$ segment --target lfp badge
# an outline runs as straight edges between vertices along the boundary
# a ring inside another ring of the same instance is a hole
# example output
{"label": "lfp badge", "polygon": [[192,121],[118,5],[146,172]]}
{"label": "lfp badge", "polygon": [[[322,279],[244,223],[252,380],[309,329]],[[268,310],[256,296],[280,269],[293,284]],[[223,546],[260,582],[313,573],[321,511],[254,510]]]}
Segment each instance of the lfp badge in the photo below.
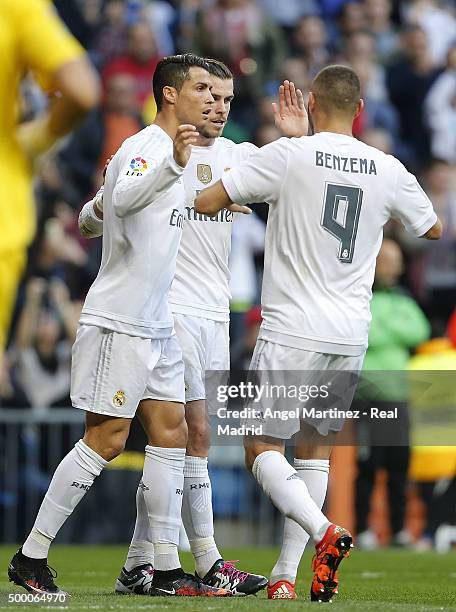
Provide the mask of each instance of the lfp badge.
{"label": "lfp badge", "polygon": [[130,168],[126,174],[132,176],[142,176],[147,169],[148,168],[146,160],[139,156],[134,158],[130,162]]}

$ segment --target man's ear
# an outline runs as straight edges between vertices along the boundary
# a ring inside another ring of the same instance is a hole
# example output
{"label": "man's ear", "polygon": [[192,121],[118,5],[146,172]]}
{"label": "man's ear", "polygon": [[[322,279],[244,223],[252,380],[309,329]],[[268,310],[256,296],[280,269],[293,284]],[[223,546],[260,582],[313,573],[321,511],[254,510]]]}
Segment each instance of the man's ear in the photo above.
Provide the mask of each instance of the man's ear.
{"label": "man's ear", "polygon": [[177,91],[174,87],[170,86],[165,86],[163,89],[163,100],[167,103],[173,105],[175,105],[177,101],[178,96],[178,92]]}
{"label": "man's ear", "polygon": [[307,107],[310,112],[313,113],[315,109],[316,102],[315,97],[312,91],[310,91],[308,97],[308,103]]}
{"label": "man's ear", "polygon": [[361,97],[360,100],[358,102],[354,118],[357,118],[362,112],[364,108],[364,101]]}
{"label": "man's ear", "polygon": [[310,136],[314,135],[315,131],[314,122],[313,124],[312,114],[314,110],[315,106],[315,97],[313,93],[309,92],[307,104],[307,109],[306,107],[308,118],[308,136]]}

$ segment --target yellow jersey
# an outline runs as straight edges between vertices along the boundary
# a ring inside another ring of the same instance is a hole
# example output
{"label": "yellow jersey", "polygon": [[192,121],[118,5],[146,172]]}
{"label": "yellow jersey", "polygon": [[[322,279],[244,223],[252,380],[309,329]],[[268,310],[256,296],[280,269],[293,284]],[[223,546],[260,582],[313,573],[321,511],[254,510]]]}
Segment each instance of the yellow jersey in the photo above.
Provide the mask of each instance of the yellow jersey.
{"label": "yellow jersey", "polygon": [[35,226],[35,215],[32,196],[31,167],[16,139],[18,107],[18,92],[20,81],[30,69],[41,82],[52,88],[52,75],[66,62],[79,58],[85,51],[67,30],[58,17],[50,1],[46,0],[1,0],[0,19],[0,215],[0,254],[26,247],[33,238]]}

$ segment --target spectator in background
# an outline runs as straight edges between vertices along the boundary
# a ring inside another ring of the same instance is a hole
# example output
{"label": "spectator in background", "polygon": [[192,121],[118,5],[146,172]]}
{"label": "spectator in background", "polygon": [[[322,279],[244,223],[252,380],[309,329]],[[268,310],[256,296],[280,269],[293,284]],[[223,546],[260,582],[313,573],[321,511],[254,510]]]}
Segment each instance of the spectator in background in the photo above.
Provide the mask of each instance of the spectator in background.
{"label": "spectator in background", "polygon": [[448,49],[455,42],[456,24],[456,20],[454,12],[454,1],[444,2],[438,0],[409,0],[409,2],[404,4],[404,16],[407,23],[419,26],[426,34],[429,46],[429,53],[434,63],[441,66],[445,61]]}
{"label": "spectator in background", "polygon": [[92,52],[91,54],[97,67],[101,69],[116,57],[124,54],[126,47],[125,0],[106,0],[96,36],[93,41]]}
{"label": "spectator in background", "polygon": [[[43,223],[37,238],[32,247],[30,256],[28,276],[39,276],[48,281],[54,278],[66,279],[66,277],[71,275],[82,278],[84,274],[84,269],[88,262],[87,254],[77,239],[68,232],[63,218],[58,216],[59,202],[54,205],[55,215],[47,218]],[[66,205],[62,202],[62,208]],[[77,222],[74,214],[73,219]]]}
{"label": "spectator in background", "polygon": [[102,0],[52,0],[60,17],[70,31],[77,39],[86,50],[91,47],[95,39],[97,26],[100,19]]}
{"label": "spectator in background", "polygon": [[145,18],[147,19],[152,30],[156,41],[159,56],[167,56],[175,53],[175,47],[172,29],[176,18],[176,11],[169,2],[161,0],[148,0],[145,6],[144,13]]}
{"label": "spectator in background", "polygon": [[233,119],[248,126],[252,121],[252,112],[251,105],[265,94],[267,82],[278,79],[281,64],[285,57],[285,46],[281,31],[275,23],[274,24],[253,0],[217,0],[213,7],[201,9],[198,13],[192,49],[202,55],[220,59],[229,66],[235,77],[236,100],[237,104],[233,107],[232,114]]}
{"label": "spectator in background", "polygon": [[141,116],[141,109],[137,94],[135,78],[130,73],[114,73],[106,79],[104,97],[101,107],[92,113],[73,135],[67,145],[60,153],[61,169],[63,176],[77,187],[78,193],[78,207],[98,188],[102,181],[101,174],[106,160],[117,151],[125,139],[140,131],[144,126]]}
{"label": "spectator in background", "polygon": [[[297,24],[293,33],[292,44],[293,55],[302,60],[306,63],[308,74],[308,80],[313,78],[329,61],[329,53],[327,47],[327,33],[325,25],[322,19],[316,15],[309,15],[301,19]],[[291,77],[285,77],[291,80]]]}
{"label": "spectator in background", "polygon": [[392,11],[391,0],[364,0],[364,5],[368,28],[373,34],[375,38],[375,48],[377,57],[380,62],[386,62],[397,51],[399,44],[399,38],[396,29],[391,20],[391,13]]}
{"label": "spectator in background", "polygon": [[398,418],[392,421],[371,419],[362,419],[358,425],[358,474],[356,482],[356,500],[357,542],[359,547],[368,549],[377,547],[376,535],[368,526],[369,505],[377,470],[384,467],[388,474],[388,496],[392,537],[392,542],[397,545],[409,544],[410,538],[404,530],[405,495],[410,452],[409,445],[409,421],[407,405],[408,396],[407,383],[404,378],[411,350],[430,337],[430,325],[417,303],[398,288],[398,282],[403,272],[403,260],[401,250],[396,242],[385,238],[377,259],[371,306],[372,318],[369,334],[369,346],[364,360],[363,371],[356,402],[358,410],[370,412],[371,405],[383,410],[398,408]]}
{"label": "spectator in background", "polygon": [[436,212],[443,224],[443,233],[441,239],[441,244],[430,245],[424,252],[423,273],[423,279],[427,294],[426,303],[427,314],[431,318],[435,334],[443,336],[446,324],[456,304],[456,192],[455,187],[452,183],[452,168],[446,161],[435,159],[429,163],[424,176],[425,191],[433,203]]}
{"label": "spectator in background", "polygon": [[287,35],[291,35],[295,25],[302,16],[309,15],[314,15],[319,13],[319,5],[318,0],[282,0],[278,3],[277,0],[259,0],[259,3],[274,21],[282,27]]}
{"label": "spectator in background", "polygon": [[402,151],[399,133],[399,120],[397,111],[391,104],[386,86],[386,76],[384,68],[375,59],[375,39],[371,32],[364,30],[352,33],[348,36],[343,47],[343,53],[339,60],[342,63],[347,63],[355,69],[359,77],[361,85],[361,94],[364,100],[364,107],[362,113],[354,120],[353,131],[354,135],[358,137],[365,129],[379,128],[388,131],[394,142],[393,154],[400,154]]}
{"label": "spectator in background", "polygon": [[[74,341],[79,314],[79,308],[70,301],[68,290],[61,281],[55,280],[48,284],[44,279],[36,277],[28,281],[25,292],[25,301],[18,324],[14,344],[14,358],[13,367],[18,381],[31,407],[37,409],[48,407],[52,405],[69,405],[71,345]],[[45,298],[49,304],[45,307]]]}
{"label": "spectator in background", "polygon": [[[279,84],[286,80],[292,81],[297,89],[301,89],[304,95],[309,91],[311,81],[307,64],[305,60],[299,57],[290,57],[283,62],[281,70],[280,82]],[[274,93],[278,90],[278,85],[276,85]]]}
{"label": "spectator in background", "polygon": [[439,68],[435,66],[430,54],[426,35],[422,28],[412,27],[405,31],[402,36],[402,56],[389,67],[387,74],[387,85],[391,101],[399,114],[400,121],[401,137],[407,148],[406,157],[401,160],[416,167],[422,165],[429,156],[429,140],[425,127],[422,107],[427,94],[439,73]]}
{"label": "spectator in background", "polygon": [[368,25],[367,17],[364,5],[360,2],[352,1],[342,3],[341,5],[337,20],[339,41],[342,41],[352,33],[361,30],[367,29]]}
{"label": "spectator in background", "polygon": [[397,138],[398,134],[398,120],[397,115],[389,100],[385,82],[386,78],[384,68],[375,61],[375,39],[372,33],[367,30],[360,30],[351,33],[345,38],[341,55],[338,59],[339,63],[350,64],[356,71],[361,81],[361,92],[365,105],[363,111],[356,119],[353,127],[354,133],[357,137],[365,129],[378,127],[386,129]]}
{"label": "spectator in background", "polygon": [[390,135],[388,131],[384,129],[378,128],[368,128],[363,131],[360,136],[361,140],[368,145],[376,148],[388,155],[391,155],[393,150],[393,143]]}
{"label": "spectator in background", "polygon": [[425,121],[429,125],[431,132],[431,151],[433,156],[444,159],[449,163],[456,164],[456,43],[448,50],[446,70],[436,80],[430,89],[424,103]]}
{"label": "spectator in background", "polygon": [[134,78],[136,101],[143,114],[146,123],[152,122],[155,114],[151,86],[153,74],[160,58],[158,54],[154,37],[151,29],[148,23],[137,23],[128,28],[127,35],[127,50],[125,54],[120,56],[105,66],[102,75],[104,87],[107,88],[107,84],[112,77],[121,74],[127,74]]}

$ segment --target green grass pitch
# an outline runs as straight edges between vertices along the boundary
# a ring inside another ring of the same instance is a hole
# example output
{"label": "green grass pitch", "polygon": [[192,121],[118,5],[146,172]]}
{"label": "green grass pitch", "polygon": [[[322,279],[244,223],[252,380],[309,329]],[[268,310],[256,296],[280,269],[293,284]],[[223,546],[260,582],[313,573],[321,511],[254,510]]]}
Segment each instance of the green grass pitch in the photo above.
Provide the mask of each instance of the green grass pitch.
{"label": "green grass pitch", "polygon": [[[368,553],[355,551],[341,566],[341,581],[340,594],[334,598],[331,609],[343,610],[374,611],[404,610],[409,612],[447,610],[456,610],[456,552],[445,555],[388,550]],[[65,608],[72,610],[92,610],[97,612],[130,610],[159,611],[213,611],[224,610],[233,611],[312,610],[324,604],[309,603],[308,596],[310,577],[310,557],[306,556],[302,562],[298,579],[298,601],[267,601],[265,591],[256,597],[220,599],[170,598],[149,598],[142,596],[117,596],[113,594],[113,585],[123,561],[126,547],[64,546],[54,545],[50,557],[50,564],[58,570],[59,575],[57,583],[73,595]],[[241,559],[240,568],[268,575],[277,555],[277,549],[229,549],[224,551],[226,559]],[[27,609],[65,609],[56,605],[8,604],[7,593],[25,593],[25,591],[8,582],[6,574],[7,564],[16,548],[3,545],[0,549],[0,610]],[[181,555],[185,567],[189,572],[192,568],[191,557],[186,553]]]}

